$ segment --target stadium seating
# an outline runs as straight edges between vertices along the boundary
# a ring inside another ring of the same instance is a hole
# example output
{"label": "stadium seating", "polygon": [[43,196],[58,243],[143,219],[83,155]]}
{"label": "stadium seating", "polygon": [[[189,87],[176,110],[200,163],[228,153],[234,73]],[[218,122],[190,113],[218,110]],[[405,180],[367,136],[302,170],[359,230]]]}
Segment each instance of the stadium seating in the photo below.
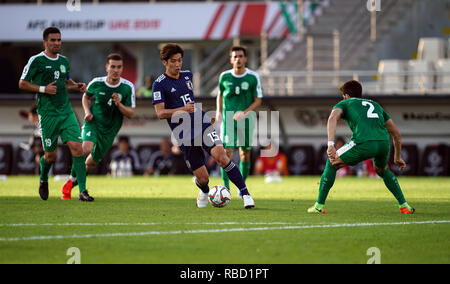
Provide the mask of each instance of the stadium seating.
{"label": "stadium seating", "polygon": [[1,143],[0,146],[0,174],[3,175],[8,175],[11,173],[12,163],[13,149],[11,144],[7,143]]}
{"label": "stadium seating", "polygon": [[405,71],[405,62],[401,60],[380,60],[378,65],[379,81],[379,91],[382,93],[394,94],[403,93],[404,89],[405,81],[405,75],[392,75],[392,73],[403,72]]}
{"label": "stadium seating", "polygon": [[445,46],[446,44],[443,38],[420,38],[418,45],[418,59],[421,60],[426,60],[433,61],[438,60],[442,58],[445,58]]}
{"label": "stadium seating", "polygon": [[145,143],[147,144],[141,144],[137,147],[136,151],[139,157],[140,163],[142,168],[141,169],[142,173],[144,173],[148,164],[150,160],[151,155],[155,152],[159,150],[159,144],[151,144]]}
{"label": "stadium seating", "polygon": [[435,93],[439,94],[443,94],[443,93],[447,94],[450,93],[450,58],[446,59],[440,59],[435,62],[435,67],[436,71],[441,72],[447,72],[447,74],[437,74],[436,79],[436,86]]}
{"label": "stadium seating", "polygon": [[[434,86],[434,78],[433,74],[434,69],[433,62],[429,60],[409,60],[405,66],[408,72],[412,72],[406,76],[406,94],[422,94],[427,93],[433,90]],[[415,74],[422,72],[424,74]]]}

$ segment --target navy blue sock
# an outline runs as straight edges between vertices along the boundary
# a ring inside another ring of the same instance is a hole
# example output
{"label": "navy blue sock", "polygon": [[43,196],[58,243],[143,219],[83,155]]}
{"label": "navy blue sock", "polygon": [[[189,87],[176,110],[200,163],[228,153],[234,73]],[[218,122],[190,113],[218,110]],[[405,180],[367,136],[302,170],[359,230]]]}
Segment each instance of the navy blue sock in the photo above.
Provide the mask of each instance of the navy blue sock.
{"label": "navy blue sock", "polygon": [[241,173],[239,169],[233,161],[230,161],[230,162],[224,169],[228,176],[230,181],[235,185],[237,186],[241,193],[241,195],[249,195],[245,182]]}
{"label": "navy blue sock", "polygon": [[208,192],[209,194],[209,186],[208,184],[204,185],[201,185],[195,177],[195,182],[197,186],[202,192],[207,194]]}

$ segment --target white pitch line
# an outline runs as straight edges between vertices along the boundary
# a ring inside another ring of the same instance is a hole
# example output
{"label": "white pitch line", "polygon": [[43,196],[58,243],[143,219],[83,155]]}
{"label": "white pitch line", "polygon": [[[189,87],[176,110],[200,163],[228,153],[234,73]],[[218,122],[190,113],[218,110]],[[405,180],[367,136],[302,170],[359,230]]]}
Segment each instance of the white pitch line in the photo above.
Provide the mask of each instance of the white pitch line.
{"label": "white pitch line", "polygon": [[115,237],[143,236],[156,235],[174,235],[187,234],[210,233],[214,233],[246,231],[256,231],[279,230],[311,229],[312,228],[331,228],[354,227],[381,226],[403,225],[422,224],[437,224],[450,223],[450,220],[441,220],[439,221],[392,222],[390,223],[347,223],[339,224],[317,225],[288,226],[274,227],[239,228],[217,229],[190,230],[162,231],[139,232],[125,233],[90,234],[80,235],[61,235],[39,236],[8,238],[0,238],[0,241],[5,242],[37,240],[64,239],[98,238]]}
{"label": "white pitch line", "polygon": [[184,223],[180,222],[160,223],[151,222],[147,223],[116,223],[111,223],[28,223],[6,224],[0,224],[0,227],[37,227],[42,226],[46,227],[57,226],[142,226],[165,225],[293,225],[306,224],[301,222],[296,223],[282,222],[217,222],[188,222]]}

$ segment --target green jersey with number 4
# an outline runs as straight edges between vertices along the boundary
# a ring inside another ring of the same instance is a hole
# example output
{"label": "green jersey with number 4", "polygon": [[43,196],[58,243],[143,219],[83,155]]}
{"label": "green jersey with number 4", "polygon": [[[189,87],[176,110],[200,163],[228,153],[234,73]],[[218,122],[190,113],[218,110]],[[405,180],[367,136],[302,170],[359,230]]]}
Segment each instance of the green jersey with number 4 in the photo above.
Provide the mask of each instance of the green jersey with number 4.
{"label": "green jersey with number 4", "polygon": [[343,112],[341,117],[349,126],[353,133],[351,140],[358,144],[366,141],[379,140],[389,140],[389,134],[384,124],[391,118],[378,103],[368,99],[356,98],[348,98],[350,99],[343,100],[334,106],[333,109],[340,108]]}
{"label": "green jersey with number 4", "polygon": [[257,73],[247,68],[244,74],[240,75],[234,74],[233,69],[224,72],[220,75],[219,82],[219,91],[223,98],[223,112],[230,111],[236,112],[237,111],[243,111],[249,107],[253,103],[255,98],[261,98],[263,97],[261,85],[259,77]]}
{"label": "green jersey with number 4", "polygon": [[90,97],[95,96],[95,101],[91,107],[91,111],[93,115],[93,119],[91,122],[96,123],[97,129],[105,133],[115,133],[119,131],[122,125],[123,119],[123,115],[116,106],[112,98],[113,93],[117,93],[122,104],[129,107],[135,107],[135,89],[133,84],[126,79],[120,78],[119,84],[111,85],[106,81],[107,77],[104,77],[99,77],[92,80],[88,85],[86,95]]}
{"label": "green jersey with number 4", "polygon": [[37,100],[37,110],[38,114],[42,115],[59,116],[57,115],[69,114],[73,111],[69,100],[66,88],[66,80],[70,78],[69,76],[70,68],[69,61],[66,57],[59,54],[54,58],[49,57],[43,52],[31,57],[25,67],[21,76],[21,79],[39,86],[46,86],[56,80],[57,93],[53,95],[42,93],[38,93]]}

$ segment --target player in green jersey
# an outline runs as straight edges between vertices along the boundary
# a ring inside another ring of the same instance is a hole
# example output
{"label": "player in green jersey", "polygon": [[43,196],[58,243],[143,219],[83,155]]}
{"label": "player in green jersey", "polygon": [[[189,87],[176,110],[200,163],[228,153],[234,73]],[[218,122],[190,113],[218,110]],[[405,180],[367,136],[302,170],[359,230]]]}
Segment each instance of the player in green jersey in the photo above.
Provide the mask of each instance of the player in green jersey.
{"label": "player in green jersey", "polygon": [[[250,69],[246,68],[247,59],[247,51],[245,47],[239,46],[233,46],[230,50],[230,61],[234,68],[224,72],[220,75],[219,82],[219,90],[217,98],[216,123],[222,119],[221,130],[222,139],[228,157],[232,158],[235,149],[239,147],[240,157],[240,170],[242,175],[245,180],[249,174],[251,165],[251,156],[252,142],[256,121],[256,115],[254,111],[261,105],[263,95],[260,80],[258,74]],[[225,186],[229,189],[229,180],[227,175],[222,168],[221,175]]]}
{"label": "player in green jersey", "polygon": [[[131,118],[134,116],[135,103],[135,89],[133,84],[127,80],[121,77],[123,70],[123,59],[119,54],[113,53],[107,56],[106,67],[107,76],[94,78],[88,85],[85,93],[83,96],[82,102],[85,113],[83,129],[82,133],[83,137],[83,150],[86,158],[86,171],[87,173],[97,165],[104,157],[112,145],[118,132],[121,128],[124,116]],[[70,176],[62,188],[62,199],[71,199],[71,189],[77,185],[77,177],[75,169],[72,168]],[[93,104],[91,100],[94,96],[95,100]]]}
{"label": "player in green jersey", "polygon": [[[402,170],[407,166],[401,156],[401,135],[393,121],[379,104],[371,100],[362,98],[362,88],[359,82],[352,80],[342,85],[340,89],[343,96],[343,100],[334,106],[327,123],[328,145],[327,153],[329,158],[328,159],[320,182],[318,199],[314,206],[308,209],[307,212],[312,213],[325,213],[324,206],[328,193],[334,183],[336,175],[336,171],[340,168],[347,165],[355,165],[368,159],[373,159],[374,166],[377,173],[383,180],[386,186],[397,199],[401,214],[412,214],[415,210],[406,202],[397,179],[387,166],[390,145],[389,140],[389,136],[393,138],[394,152],[394,163]],[[352,131],[351,141],[344,145],[340,149],[336,150],[334,146],[334,142],[337,122],[341,118],[345,121]]]}
{"label": "player in green jersey", "polygon": [[70,67],[68,59],[60,54],[61,46],[61,34],[58,28],[52,27],[44,29],[43,38],[44,51],[30,58],[22,73],[19,83],[19,88],[26,91],[37,93],[37,110],[39,117],[39,124],[42,136],[43,147],[45,152],[40,161],[40,181],[39,192],[41,199],[47,200],[49,195],[48,186],[48,174],[52,165],[57,160],[57,155],[58,137],[61,137],[62,142],[67,144],[71,152],[73,159],[73,166],[79,177],[79,200],[84,201],[93,201],[93,199],[88,193],[86,189],[86,181],[85,158],[83,154],[81,131],[76,117],[69,100],[67,91],[75,91],[84,92],[86,89],[86,83],[76,83],[69,77]]}

